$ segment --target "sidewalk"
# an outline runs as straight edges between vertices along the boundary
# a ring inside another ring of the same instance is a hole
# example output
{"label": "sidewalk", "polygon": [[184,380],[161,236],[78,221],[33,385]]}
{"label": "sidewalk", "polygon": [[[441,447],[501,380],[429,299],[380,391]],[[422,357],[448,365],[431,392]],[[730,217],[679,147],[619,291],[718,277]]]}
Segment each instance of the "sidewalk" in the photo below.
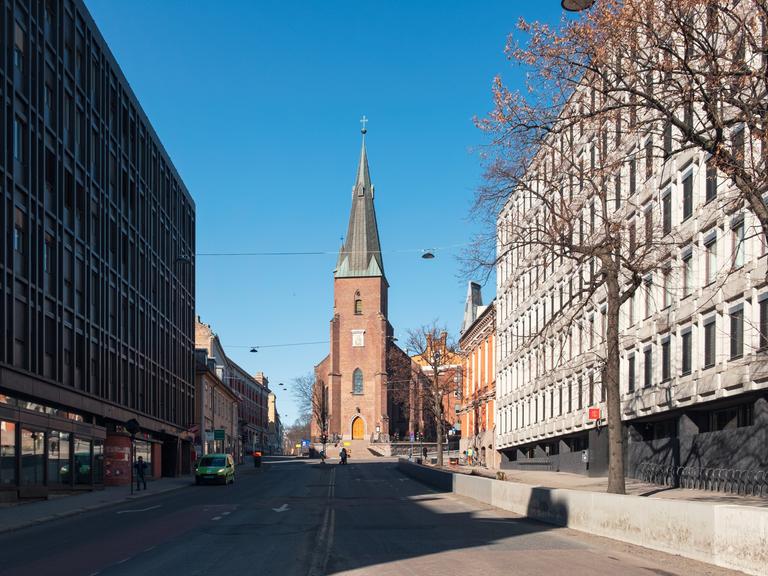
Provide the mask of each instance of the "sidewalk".
{"label": "sidewalk", "polygon": [[[131,495],[130,486],[108,487],[102,490],[51,495],[48,500],[24,501],[0,505],[0,533],[11,531],[60,518],[70,516],[97,509],[173,491],[194,485],[194,476],[190,474],[174,478],[163,478],[147,481],[147,490],[136,491]],[[238,476],[260,473],[263,468],[256,468],[246,462],[237,467],[236,472]]]}
{"label": "sidewalk", "polygon": [[[702,502],[717,504],[739,505],[768,508],[768,498],[681,488],[674,488],[647,483],[627,477],[626,482],[626,494],[636,496]],[[607,477],[589,477],[578,474],[562,472],[515,470],[502,470],[506,481],[545,487],[598,492],[607,492]],[[443,466],[445,470],[458,473],[472,474],[495,479],[497,470],[479,467],[457,466]]]}
{"label": "sidewalk", "polygon": [[143,498],[188,487],[193,485],[193,479],[191,475],[174,478],[164,478],[147,481],[147,490],[136,491],[131,495],[129,486],[122,486],[110,487],[100,490],[69,494],[53,495],[47,500],[42,500],[27,502],[16,502],[11,504],[0,506],[0,533],[11,531],[56,519]]}

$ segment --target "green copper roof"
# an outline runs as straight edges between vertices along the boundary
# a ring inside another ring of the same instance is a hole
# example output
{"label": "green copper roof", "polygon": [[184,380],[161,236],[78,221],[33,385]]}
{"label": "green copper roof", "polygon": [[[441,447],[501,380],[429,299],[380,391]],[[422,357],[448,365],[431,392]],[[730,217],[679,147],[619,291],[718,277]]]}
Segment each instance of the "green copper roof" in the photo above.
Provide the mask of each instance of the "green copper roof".
{"label": "green copper roof", "polygon": [[365,131],[363,137],[359,166],[358,166],[356,182],[353,188],[352,201],[348,230],[345,241],[340,250],[334,277],[351,277],[384,276],[384,271],[374,205],[374,191],[371,183],[365,141]]}

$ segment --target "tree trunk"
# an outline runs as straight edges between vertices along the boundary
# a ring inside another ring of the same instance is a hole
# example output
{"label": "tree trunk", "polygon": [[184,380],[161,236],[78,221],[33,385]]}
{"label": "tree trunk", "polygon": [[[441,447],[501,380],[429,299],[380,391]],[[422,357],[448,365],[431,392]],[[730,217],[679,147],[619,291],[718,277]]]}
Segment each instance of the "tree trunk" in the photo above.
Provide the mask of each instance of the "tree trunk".
{"label": "tree trunk", "polygon": [[614,266],[604,266],[607,295],[606,357],[602,372],[602,382],[607,394],[607,401],[606,408],[607,414],[609,450],[608,459],[608,493],[625,494],[624,450],[623,433],[621,417],[620,386],[620,360],[619,327],[620,292],[618,272]]}
{"label": "tree trunk", "polygon": [[436,418],[436,426],[437,436],[436,440],[437,458],[437,466],[442,467],[443,463],[443,445],[442,441],[443,435],[443,420],[442,416],[438,411],[438,415]]}

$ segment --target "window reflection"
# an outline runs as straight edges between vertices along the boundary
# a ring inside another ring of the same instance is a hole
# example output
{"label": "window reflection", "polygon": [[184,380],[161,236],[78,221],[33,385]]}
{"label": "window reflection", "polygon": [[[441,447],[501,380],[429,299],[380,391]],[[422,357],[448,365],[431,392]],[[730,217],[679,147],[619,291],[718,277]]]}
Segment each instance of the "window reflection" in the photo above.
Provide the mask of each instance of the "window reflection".
{"label": "window reflection", "polygon": [[48,484],[70,484],[72,480],[70,457],[70,434],[65,432],[51,431],[48,434]]}
{"label": "window reflection", "polygon": [[13,422],[0,421],[0,485],[15,484],[16,440],[16,426]]}
{"label": "window reflection", "polygon": [[43,484],[44,478],[44,432],[36,431],[26,429],[22,429],[21,438],[21,484],[30,485],[39,485]]}
{"label": "window reflection", "polygon": [[74,442],[74,458],[75,484],[91,484],[91,442],[77,437]]}

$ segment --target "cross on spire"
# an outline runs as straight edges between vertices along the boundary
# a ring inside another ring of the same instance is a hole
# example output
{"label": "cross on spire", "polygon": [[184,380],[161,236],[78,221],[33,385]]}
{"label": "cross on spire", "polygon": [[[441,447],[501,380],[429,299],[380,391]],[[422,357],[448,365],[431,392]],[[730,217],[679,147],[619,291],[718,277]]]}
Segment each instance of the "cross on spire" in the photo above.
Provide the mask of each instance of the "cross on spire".
{"label": "cross on spire", "polygon": [[362,126],[361,132],[362,134],[366,134],[367,132],[366,125],[368,121],[369,121],[365,115],[364,114],[360,120],[360,122]]}

